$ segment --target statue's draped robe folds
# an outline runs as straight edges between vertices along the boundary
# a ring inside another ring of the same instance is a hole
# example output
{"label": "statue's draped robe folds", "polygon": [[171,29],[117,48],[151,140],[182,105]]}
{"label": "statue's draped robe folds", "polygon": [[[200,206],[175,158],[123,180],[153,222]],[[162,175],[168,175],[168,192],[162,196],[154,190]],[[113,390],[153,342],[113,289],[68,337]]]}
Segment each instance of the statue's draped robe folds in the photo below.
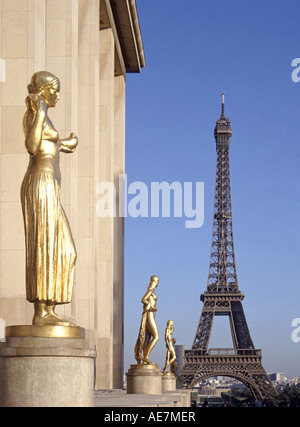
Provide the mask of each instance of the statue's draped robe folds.
{"label": "statue's draped robe folds", "polygon": [[33,302],[37,300],[58,304],[71,302],[76,256],[76,250],[66,215],[60,203],[59,141],[58,134],[50,120],[46,116],[42,134],[41,149],[36,155],[30,154],[29,165],[21,187],[21,198],[25,229],[26,255],[26,297],[28,301]]}
{"label": "statue's draped robe folds", "polygon": [[142,316],[142,318],[140,326],[139,333],[136,343],[134,351],[135,358],[138,363],[141,363],[143,354],[143,349],[145,333],[146,329],[147,317],[147,312],[144,312]]}

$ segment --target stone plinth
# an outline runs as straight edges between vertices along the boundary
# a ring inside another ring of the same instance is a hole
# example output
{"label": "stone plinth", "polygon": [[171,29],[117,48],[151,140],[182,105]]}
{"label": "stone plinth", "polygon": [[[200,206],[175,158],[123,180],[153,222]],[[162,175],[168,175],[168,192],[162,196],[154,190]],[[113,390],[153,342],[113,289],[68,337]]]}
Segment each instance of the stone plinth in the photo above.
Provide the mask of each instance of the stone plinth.
{"label": "stone plinth", "polygon": [[139,364],[135,365],[131,365],[127,373],[127,393],[130,394],[158,394],[158,395],[162,393],[162,374],[159,369],[157,365],[148,365]]}
{"label": "stone plinth", "polygon": [[83,338],[62,338],[34,336],[6,336],[6,343],[0,343],[0,407],[94,407],[94,366],[96,351],[90,348],[87,340]]}
{"label": "stone plinth", "polygon": [[149,407],[183,407],[190,408],[191,404],[191,394],[192,390],[186,390],[166,391],[161,394],[156,395],[136,394],[127,394],[126,390],[116,389],[111,390],[99,390],[95,391],[95,407],[115,408],[134,407],[140,407],[144,408]]}
{"label": "stone plinth", "polygon": [[170,373],[165,373],[167,374],[163,374],[162,381],[162,391],[176,391],[176,377],[174,374]]}
{"label": "stone plinth", "polygon": [[5,328],[5,333],[6,337],[21,337],[60,338],[68,338],[85,339],[85,332],[84,328],[78,327],[60,326],[42,325],[44,326],[36,325],[20,325],[18,326],[9,326]]}

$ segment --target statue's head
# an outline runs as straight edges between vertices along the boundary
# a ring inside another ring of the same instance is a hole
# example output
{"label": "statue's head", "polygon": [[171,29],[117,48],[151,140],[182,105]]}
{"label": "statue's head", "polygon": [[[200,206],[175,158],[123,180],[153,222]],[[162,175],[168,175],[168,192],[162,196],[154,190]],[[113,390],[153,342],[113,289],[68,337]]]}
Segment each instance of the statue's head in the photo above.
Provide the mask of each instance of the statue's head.
{"label": "statue's head", "polygon": [[173,320],[168,320],[167,324],[167,328],[173,331],[174,329],[174,325]]}
{"label": "statue's head", "polygon": [[58,78],[53,74],[49,72],[45,71],[39,71],[34,74],[31,79],[31,83],[28,86],[28,90],[29,94],[39,94],[45,101],[48,107],[54,107],[59,99],[60,87],[60,82]]}
{"label": "statue's head", "polygon": [[155,275],[152,275],[150,279],[149,288],[154,289],[156,288],[159,282],[159,277]]}

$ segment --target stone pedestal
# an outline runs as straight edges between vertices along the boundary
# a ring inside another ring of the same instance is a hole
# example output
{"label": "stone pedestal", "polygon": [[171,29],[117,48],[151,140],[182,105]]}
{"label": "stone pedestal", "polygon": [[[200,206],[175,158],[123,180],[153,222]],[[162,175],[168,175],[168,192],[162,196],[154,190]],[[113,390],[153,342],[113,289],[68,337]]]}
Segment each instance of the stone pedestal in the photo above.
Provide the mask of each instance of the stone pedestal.
{"label": "stone pedestal", "polygon": [[127,373],[127,394],[162,394],[162,374],[159,369],[157,365],[147,365],[140,364],[136,365],[131,365]]}
{"label": "stone pedestal", "polygon": [[[90,348],[87,340],[83,337],[85,331],[80,328],[74,328],[70,334],[81,338],[62,338],[53,336],[53,329],[50,333],[50,337],[42,337],[42,327],[30,326],[7,328],[6,343],[0,343],[0,407],[94,407],[94,366],[96,355],[96,351]],[[54,327],[60,329],[55,331],[64,335],[63,327]],[[14,335],[14,329],[21,331],[20,336]],[[53,328],[47,326],[45,335],[49,335],[49,328]]]}
{"label": "stone pedestal", "polygon": [[162,381],[162,391],[176,391],[176,377],[174,374],[170,373],[165,373],[167,374],[163,374]]}

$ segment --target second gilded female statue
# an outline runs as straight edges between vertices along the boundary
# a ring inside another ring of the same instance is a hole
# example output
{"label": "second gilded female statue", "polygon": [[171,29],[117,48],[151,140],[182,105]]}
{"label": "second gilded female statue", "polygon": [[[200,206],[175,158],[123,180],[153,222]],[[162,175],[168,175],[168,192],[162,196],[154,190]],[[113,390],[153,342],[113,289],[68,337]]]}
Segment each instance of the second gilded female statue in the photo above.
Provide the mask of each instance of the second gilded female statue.
{"label": "second gilded female statue", "polygon": [[157,295],[155,294],[155,290],[159,283],[159,279],[156,275],[152,275],[147,290],[141,301],[143,305],[143,311],[138,338],[135,347],[135,358],[138,364],[154,365],[156,364],[149,360],[149,356],[154,347],[159,340],[159,336],[157,327],[155,319]]}
{"label": "second gilded female statue", "polygon": [[60,152],[73,153],[77,146],[78,140],[74,133],[68,139],[60,139],[58,133],[48,116],[48,109],[55,107],[60,95],[60,80],[54,75],[45,71],[34,73],[28,88],[29,95],[26,99],[27,110],[24,117],[25,145],[30,157],[28,168],[21,187],[21,198],[25,230],[26,256],[26,297],[28,301],[34,303],[34,310],[33,325],[49,325],[74,326],[61,318],[54,311],[56,305],[71,302],[76,258],[76,249],[65,212],[60,202],[60,190],[61,178],[59,162]]}

